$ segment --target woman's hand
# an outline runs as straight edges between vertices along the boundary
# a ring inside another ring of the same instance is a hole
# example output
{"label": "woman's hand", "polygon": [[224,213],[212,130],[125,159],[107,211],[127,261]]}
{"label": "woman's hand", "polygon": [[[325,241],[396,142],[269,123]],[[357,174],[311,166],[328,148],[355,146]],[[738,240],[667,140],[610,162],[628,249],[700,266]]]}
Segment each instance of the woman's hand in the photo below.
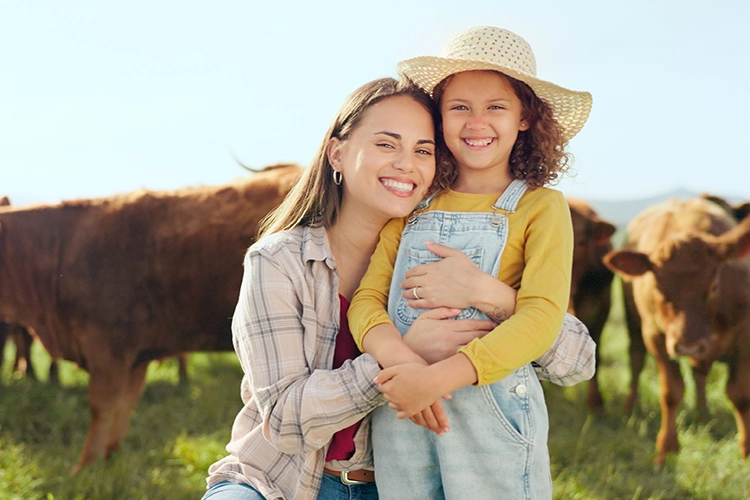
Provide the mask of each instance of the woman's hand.
{"label": "woman's hand", "polygon": [[379,389],[388,403],[390,408],[396,410],[398,418],[403,419],[412,417],[435,404],[440,403],[441,394],[436,394],[429,372],[429,367],[419,363],[406,363],[383,369],[375,379]]}
{"label": "woman's hand", "polygon": [[443,259],[436,262],[417,266],[407,271],[401,285],[403,298],[407,299],[410,306],[419,309],[431,309],[439,307],[463,308],[474,307],[482,311],[497,323],[504,321],[515,311],[516,290],[491,275],[480,270],[462,251],[432,242],[425,242],[427,249]]}
{"label": "woman's hand", "polygon": [[460,309],[439,308],[423,312],[403,337],[404,344],[430,364],[443,360],[453,355],[462,347],[466,345],[475,338],[481,338],[497,326],[491,320],[449,320],[459,313]]}

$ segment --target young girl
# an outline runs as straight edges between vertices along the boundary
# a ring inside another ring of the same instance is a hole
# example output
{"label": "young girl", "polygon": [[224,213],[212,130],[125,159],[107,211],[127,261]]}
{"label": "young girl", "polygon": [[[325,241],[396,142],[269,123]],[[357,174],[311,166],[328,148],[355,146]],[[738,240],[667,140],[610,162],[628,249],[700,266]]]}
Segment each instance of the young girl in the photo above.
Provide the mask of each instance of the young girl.
{"label": "young girl", "polygon": [[[536,78],[535,58],[527,42],[508,30],[481,26],[456,35],[440,57],[420,57],[399,63],[400,72],[433,96],[441,111],[443,137],[455,167],[442,181],[445,190],[423,202],[408,220],[392,220],[382,232],[380,242],[348,314],[354,339],[385,368],[375,380],[392,410],[382,407],[373,411],[373,444],[380,499],[498,498],[552,498],[547,438],[548,420],[542,389],[530,363],[552,345],[563,321],[569,298],[573,237],[569,210],[561,192],[543,188],[567,168],[568,155],[563,149],[584,124],[591,107],[590,93],[574,92]],[[480,310],[500,324],[489,335],[473,340],[448,359],[429,365],[402,343],[400,336],[424,309],[444,305],[445,296],[463,295],[465,308],[459,317],[478,317]],[[465,277],[472,264],[518,290],[514,315],[492,306],[475,275]],[[444,404],[451,430],[439,437],[401,418],[420,419],[434,402],[447,393],[453,397]]]}

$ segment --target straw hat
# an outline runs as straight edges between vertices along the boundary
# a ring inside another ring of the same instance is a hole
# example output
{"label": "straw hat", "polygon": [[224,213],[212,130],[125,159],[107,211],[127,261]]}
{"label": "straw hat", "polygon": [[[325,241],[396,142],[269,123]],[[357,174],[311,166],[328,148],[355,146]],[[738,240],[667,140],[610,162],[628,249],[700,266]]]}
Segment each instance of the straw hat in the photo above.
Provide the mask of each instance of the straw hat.
{"label": "straw hat", "polygon": [[397,66],[400,73],[431,94],[437,84],[447,77],[459,72],[475,70],[496,70],[525,83],[534,91],[536,95],[551,107],[556,120],[561,127],[565,137],[569,140],[579,132],[585,123],[591,110],[592,98],[590,93],[570,90],[540,79],[536,78],[536,61],[530,45],[521,37],[507,30],[495,27],[486,26],[472,28],[456,35],[448,43],[440,57],[428,56],[417,57],[399,62]]}

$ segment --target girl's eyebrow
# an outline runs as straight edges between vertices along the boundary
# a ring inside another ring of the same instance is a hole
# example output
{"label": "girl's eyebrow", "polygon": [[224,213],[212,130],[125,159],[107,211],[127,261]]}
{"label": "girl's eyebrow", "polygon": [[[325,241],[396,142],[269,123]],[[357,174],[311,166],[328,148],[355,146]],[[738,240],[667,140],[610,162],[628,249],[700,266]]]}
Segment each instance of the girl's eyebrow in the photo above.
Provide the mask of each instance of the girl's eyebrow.
{"label": "girl's eyebrow", "polygon": [[[393,138],[397,140],[401,140],[403,138],[400,134],[392,132],[386,131],[375,132],[376,136],[378,134],[383,134]],[[425,144],[425,143],[434,145],[436,143],[432,140],[426,139],[422,139],[417,141],[417,144]]]}
{"label": "girl's eyebrow", "polygon": [[[487,99],[483,102],[511,102],[511,99],[503,97],[497,97],[493,98]],[[446,102],[468,102],[472,100],[468,98],[462,98],[459,97],[455,98],[447,99]]]}

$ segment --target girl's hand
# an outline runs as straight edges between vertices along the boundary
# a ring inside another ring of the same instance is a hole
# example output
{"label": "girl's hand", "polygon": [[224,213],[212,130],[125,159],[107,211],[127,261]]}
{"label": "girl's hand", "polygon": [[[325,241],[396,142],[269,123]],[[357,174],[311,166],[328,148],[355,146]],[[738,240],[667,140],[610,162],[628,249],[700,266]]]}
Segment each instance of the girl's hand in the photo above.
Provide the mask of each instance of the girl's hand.
{"label": "girl's hand", "polygon": [[384,369],[374,380],[390,407],[397,411],[397,417],[401,419],[409,418],[431,406],[441,398],[442,394],[436,393],[436,389],[431,383],[434,378],[429,375],[429,367],[418,363],[405,363]]}
{"label": "girl's hand", "polygon": [[474,339],[482,337],[495,328],[496,324],[489,320],[476,320],[472,319],[447,321],[443,320],[455,317],[461,311],[458,309],[439,308],[423,312],[403,337],[404,344],[430,364],[443,360],[455,354],[458,350]]}
{"label": "girl's hand", "polygon": [[[410,420],[414,423],[423,427],[441,436],[450,430],[448,420],[441,401],[437,400],[429,407],[411,417]],[[450,395],[446,395],[444,399],[450,399]]]}
{"label": "girl's hand", "polygon": [[419,309],[432,309],[438,307],[464,308],[474,307],[484,312],[497,323],[504,321],[515,311],[516,290],[491,275],[480,270],[462,251],[429,241],[425,243],[427,249],[443,259],[433,263],[420,265],[408,270],[400,286],[403,290],[402,295],[411,307]]}

